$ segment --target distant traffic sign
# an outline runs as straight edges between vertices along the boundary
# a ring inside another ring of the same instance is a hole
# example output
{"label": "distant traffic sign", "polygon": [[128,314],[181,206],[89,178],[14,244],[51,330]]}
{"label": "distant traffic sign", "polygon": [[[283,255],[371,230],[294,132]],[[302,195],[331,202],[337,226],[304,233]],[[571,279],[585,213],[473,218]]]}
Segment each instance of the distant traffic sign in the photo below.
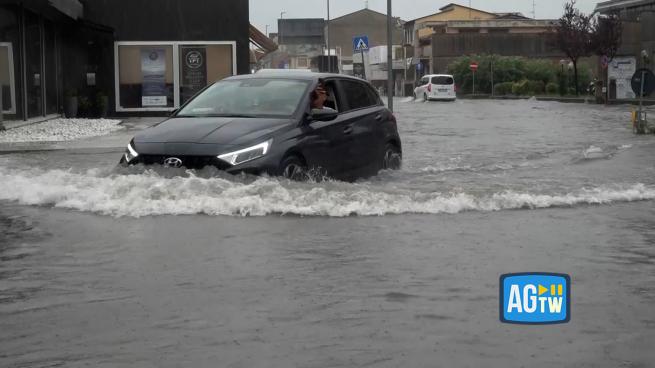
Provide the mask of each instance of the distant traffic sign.
{"label": "distant traffic sign", "polygon": [[472,62],[470,65],[470,69],[473,71],[476,71],[478,68],[478,64],[476,62]]}
{"label": "distant traffic sign", "polygon": [[353,48],[354,52],[368,51],[369,49],[369,41],[367,36],[358,36],[353,38]]}
{"label": "distant traffic sign", "polygon": [[642,85],[642,77],[643,79],[643,96],[647,96],[651,94],[655,89],[655,76],[651,70],[643,68],[636,71],[632,77],[631,82],[631,86],[636,96],[640,96]]}

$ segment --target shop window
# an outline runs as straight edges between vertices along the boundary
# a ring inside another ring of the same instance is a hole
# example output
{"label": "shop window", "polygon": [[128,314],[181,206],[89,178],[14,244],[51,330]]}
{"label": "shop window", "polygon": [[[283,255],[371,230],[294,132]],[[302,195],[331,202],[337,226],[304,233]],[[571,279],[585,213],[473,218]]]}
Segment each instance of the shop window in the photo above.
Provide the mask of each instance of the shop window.
{"label": "shop window", "polygon": [[146,109],[163,110],[174,107],[174,97],[173,46],[169,45],[118,45],[118,93],[117,100],[119,104],[117,110],[126,109]]}
{"label": "shop window", "polygon": [[218,44],[219,45],[207,44],[179,44],[180,88],[180,104],[184,103],[190,98],[208,85],[225,78],[234,74],[233,65],[233,54],[232,45]]}
{"label": "shop window", "polygon": [[119,42],[115,43],[117,87],[116,87],[117,111],[167,111],[178,107],[209,84],[235,74],[236,73],[235,42],[216,42],[212,41],[196,42]]}
{"label": "shop window", "polygon": [[297,58],[297,68],[305,69],[310,67],[309,66],[308,58],[302,56]]}
{"label": "shop window", "polygon": [[13,63],[13,49],[11,43],[0,43],[0,82],[2,109],[3,114],[15,114],[16,111],[15,100],[16,102],[15,93],[14,64]]}

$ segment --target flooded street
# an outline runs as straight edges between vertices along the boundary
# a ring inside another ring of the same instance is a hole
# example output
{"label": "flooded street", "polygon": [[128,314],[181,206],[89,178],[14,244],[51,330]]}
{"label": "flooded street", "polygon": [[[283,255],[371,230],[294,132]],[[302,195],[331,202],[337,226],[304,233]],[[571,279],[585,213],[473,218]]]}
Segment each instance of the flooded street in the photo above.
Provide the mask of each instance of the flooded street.
{"label": "flooded street", "polygon": [[[199,172],[142,168],[118,169],[114,167],[137,126],[104,136],[57,144],[0,143],[0,308],[0,367],[180,367],[498,367],[648,367],[655,361],[655,189],[655,141],[652,136],[634,136],[629,125],[629,108],[533,101],[459,101],[452,103],[425,103],[396,99],[396,113],[404,151],[404,169],[353,183],[334,182],[298,183],[272,178],[234,177],[206,169]],[[572,275],[572,316],[569,324],[546,326],[507,325],[499,322],[499,275],[514,272],[558,272]]]}

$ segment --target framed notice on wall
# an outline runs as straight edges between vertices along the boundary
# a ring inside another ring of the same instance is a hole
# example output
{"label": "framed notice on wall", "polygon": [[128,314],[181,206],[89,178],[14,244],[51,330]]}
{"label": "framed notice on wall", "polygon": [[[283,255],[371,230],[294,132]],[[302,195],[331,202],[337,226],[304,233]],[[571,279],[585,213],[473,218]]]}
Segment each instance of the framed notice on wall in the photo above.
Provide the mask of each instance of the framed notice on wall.
{"label": "framed notice on wall", "polygon": [[184,102],[201,90],[207,85],[207,51],[205,46],[180,46],[181,70],[181,100]]}
{"label": "framed notice on wall", "polygon": [[159,106],[167,106],[167,96],[165,76],[166,70],[166,51],[162,48],[141,48],[142,92],[142,107]]}

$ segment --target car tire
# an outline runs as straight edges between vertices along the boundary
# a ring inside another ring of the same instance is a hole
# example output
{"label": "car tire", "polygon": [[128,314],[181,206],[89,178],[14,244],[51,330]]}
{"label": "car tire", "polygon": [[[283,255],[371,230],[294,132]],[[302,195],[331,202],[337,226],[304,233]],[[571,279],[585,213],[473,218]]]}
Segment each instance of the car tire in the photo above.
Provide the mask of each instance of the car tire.
{"label": "car tire", "polygon": [[402,154],[397,146],[391,143],[387,143],[383,154],[382,161],[382,169],[387,170],[399,170],[402,165]]}
{"label": "car tire", "polygon": [[426,102],[428,101],[428,97],[427,94],[424,93],[423,96],[423,101]]}
{"label": "car tire", "polygon": [[306,180],[308,171],[307,172],[307,167],[303,160],[301,160],[298,156],[294,155],[290,155],[283,159],[280,165],[278,176],[291,180],[298,181],[302,181]]}

